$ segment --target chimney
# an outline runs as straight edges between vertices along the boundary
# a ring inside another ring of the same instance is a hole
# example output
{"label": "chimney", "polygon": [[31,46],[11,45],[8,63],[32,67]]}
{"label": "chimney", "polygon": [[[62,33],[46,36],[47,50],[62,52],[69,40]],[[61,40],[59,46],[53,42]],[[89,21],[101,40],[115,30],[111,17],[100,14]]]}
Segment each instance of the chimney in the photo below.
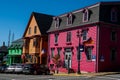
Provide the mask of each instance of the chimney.
{"label": "chimney", "polygon": [[5,42],[3,42],[3,46],[5,46]]}

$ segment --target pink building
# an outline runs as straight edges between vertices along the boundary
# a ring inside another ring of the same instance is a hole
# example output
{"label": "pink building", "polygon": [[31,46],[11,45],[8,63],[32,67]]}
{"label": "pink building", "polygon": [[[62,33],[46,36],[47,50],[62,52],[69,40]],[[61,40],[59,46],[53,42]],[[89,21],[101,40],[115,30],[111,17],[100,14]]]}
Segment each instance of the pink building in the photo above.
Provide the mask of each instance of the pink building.
{"label": "pink building", "polygon": [[49,65],[51,70],[55,69],[55,64],[53,60],[53,58],[56,54],[60,55],[60,61],[58,69],[61,72],[68,72],[68,69],[73,72],[95,72],[110,71],[117,70],[120,66],[120,41],[120,15],[118,15],[120,12],[120,2],[102,2],[86,7],[75,11],[60,15],[53,18],[53,21],[50,29],[48,33],[49,35],[49,58],[48,63]]}

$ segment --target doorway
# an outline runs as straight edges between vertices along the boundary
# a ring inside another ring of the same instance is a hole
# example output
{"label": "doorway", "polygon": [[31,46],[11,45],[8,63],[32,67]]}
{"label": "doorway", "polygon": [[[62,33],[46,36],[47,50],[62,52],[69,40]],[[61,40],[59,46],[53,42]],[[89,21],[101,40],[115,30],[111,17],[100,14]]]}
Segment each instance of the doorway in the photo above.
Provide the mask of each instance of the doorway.
{"label": "doorway", "polygon": [[68,51],[70,52],[65,52],[65,66],[67,69],[69,64],[69,68],[71,68],[72,62],[72,52]]}

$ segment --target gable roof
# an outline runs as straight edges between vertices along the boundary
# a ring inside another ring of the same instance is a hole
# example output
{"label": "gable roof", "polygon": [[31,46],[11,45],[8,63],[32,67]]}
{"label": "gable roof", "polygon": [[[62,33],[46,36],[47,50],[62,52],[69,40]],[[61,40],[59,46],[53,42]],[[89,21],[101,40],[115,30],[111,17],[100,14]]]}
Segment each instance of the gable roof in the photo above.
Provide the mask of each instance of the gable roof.
{"label": "gable roof", "polygon": [[23,35],[23,37],[24,37],[28,28],[32,18],[34,16],[37,24],[41,33],[42,34],[46,34],[50,27],[52,22],[52,17],[54,16],[41,13],[33,12],[32,13],[28,22],[27,26]]}

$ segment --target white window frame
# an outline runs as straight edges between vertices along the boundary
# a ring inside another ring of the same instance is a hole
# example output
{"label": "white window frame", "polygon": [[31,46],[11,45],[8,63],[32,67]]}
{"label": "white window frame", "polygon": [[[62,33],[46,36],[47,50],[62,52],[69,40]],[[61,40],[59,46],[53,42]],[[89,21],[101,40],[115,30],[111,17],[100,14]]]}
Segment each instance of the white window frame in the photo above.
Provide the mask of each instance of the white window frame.
{"label": "white window frame", "polygon": [[67,16],[67,25],[71,25],[72,23],[73,18],[71,13],[70,12]]}
{"label": "white window frame", "polygon": [[85,9],[83,13],[83,22],[88,22],[88,20],[89,14],[88,9]]}
{"label": "white window frame", "polygon": [[60,24],[60,19],[57,17],[55,17],[55,28],[59,28]]}
{"label": "white window frame", "polygon": [[[87,30],[83,30],[82,33],[82,40],[85,41],[87,40],[87,36],[88,32]],[[84,38],[85,38],[85,39],[84,40]]]}

